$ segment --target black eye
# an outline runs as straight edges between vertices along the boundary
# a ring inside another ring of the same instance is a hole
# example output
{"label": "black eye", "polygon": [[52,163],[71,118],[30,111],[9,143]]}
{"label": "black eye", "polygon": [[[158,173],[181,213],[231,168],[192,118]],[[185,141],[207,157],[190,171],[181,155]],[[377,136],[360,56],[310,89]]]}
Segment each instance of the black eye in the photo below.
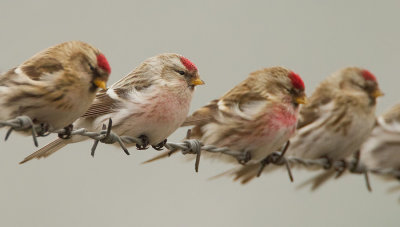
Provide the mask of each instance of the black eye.
{"label": "black eye", "polygon": [[91,71],[95,71],[95,68],[90,64],[89,63],[89,67]]}
{"label": "black eye", "polygon": [[185,72],[180,70],[176,71],[181,75],[185,75]]}
{"label": "black eye", "polygon": [[294,89],[286,89],[289,93],[293,95],[297,93]]}

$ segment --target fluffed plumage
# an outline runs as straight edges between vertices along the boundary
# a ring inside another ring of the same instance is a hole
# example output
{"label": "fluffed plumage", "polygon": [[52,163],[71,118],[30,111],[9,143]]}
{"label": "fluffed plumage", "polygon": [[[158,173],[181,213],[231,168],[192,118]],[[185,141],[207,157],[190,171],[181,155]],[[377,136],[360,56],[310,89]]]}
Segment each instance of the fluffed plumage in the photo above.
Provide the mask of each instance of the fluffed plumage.
{"label": "fluffed plumage", "polygon": [[[220,147],[228,147],[232,150],[240,152],[249,152],[251,157],[250,163],[254,163],[258,162],[277,149],[289,139],[294,132],[296,127],[299,105],[305,102],[304,84],[302,80],[298,75],[291,71],[282,67],[272,67],[259,70],[250,74],[247,79],[236,86],[220,98],[201,108],[188,117],[182,126],[193,126],[190,135],[190,139],[197,139],[208,145],[214,145]],[[237,163],[235,158],[227,155],[210,153],[204,152],[202,156]],[[154,158],[150,162],[166,156],[166,153]]]}
{"label": "fluffed plumage", "polygon": [[[98,93],[94,102],[83,116],[73,123],[75,128],[85,128],[91,131],[100,131],[103,124],[106,124],[110,117],[113,121],[113,126],[112,131],[121,136],[126,136],[137,137],[144,136],[148,138],[148,143],[154,146],[162,142],[180,126],[184,121],[188,113],[195,85],[200,85],[205,83],[200,79],[196,66],[183,56],[176,54],[162,54],[146,60],[129,74],[114,84],[109,89]],[[28,161],[34,158],[40,158],[48,156],[67,144],[81,141],[88,138],[75,135],[71,139],[65,140],[58,139],[27,157],[21,163]]]}
{"label": "fluffed plumage", "polygon": [[[324,80],[317,88],[310,98],[310,102],[302,107],[300,111],[300,118],[297,129],[296,135],[290,140],[291,142],[286,154],[288,156],[293,156],[305,159],[312,159],[327,158],[331,161],[342,160],[349,156],[358,150],[373,128],[375,123],[375,114],[376,98],[382,95],[376,79],[369,71],[355,67],[349,67],[336,72]],[[231,172],[235,177],[245,183],[254,178],[257,174],[259,167],[256,165],[250,165]],[[325,177],[321,177],[320,181],[313,181],[316,187],[334,173],[334,171],[328,171],[329,173]],[[277,169],[278,167],[269,166],[263,171],[269,171]]]}
{"label": "fluffed plumage", "polygon": [[105,88],[111,69],[107,60],[101,52],[96,48],[86,43],[78,41],[69,41],[49,48],[38,53],[17,67],[0,76],[0,120],[8,120],[23,115],[29,116],[35,123],[45,125],[49,131],[58,130],[71,124],[86,111],[94,99],[99,86]]}
{"label": "fluffed plumage", "polygon": [[385,113],[378,118],[375,126],[368,139],[365,141],[360,150],[360,163],[364,165],[370,169],[391,169],[400,170],[400,104],[397,104]]}

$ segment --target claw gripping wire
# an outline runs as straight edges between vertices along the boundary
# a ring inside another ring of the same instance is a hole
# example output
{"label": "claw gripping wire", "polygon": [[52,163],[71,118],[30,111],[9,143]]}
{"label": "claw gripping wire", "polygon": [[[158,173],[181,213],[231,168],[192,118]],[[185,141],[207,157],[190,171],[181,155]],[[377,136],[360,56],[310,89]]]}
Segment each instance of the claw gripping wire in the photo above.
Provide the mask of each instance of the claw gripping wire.
{"label": "claw gripping wire", "polygon": [[[284,157],[285,150],[289,144],[288,142],[282,152],[275,152],[260,162],[260,170],[258,175],[261,175],[263,169],[267,164],[282,165],[286,166],[291,182],[293,178],[290,168],[290,164],[306,166],[316,166],[322,169],[334,169],[338,171],[338,178],[346,169],[351,173],[364,175],[368,190],[371,190],[368,173],[390,176],[400,179],[400,170],[396,169],[370,169],[360,163],[357,157],[350,161],[343,161],[343,160],[331,162],[325,158],[311,160],[303,159],[296,157]],[[219,147],[203,144],[200,140],[190,139],[187,135],[187,139],[180,143],[166,142],[165,147],[169,150],[169,154],[180,151],[184,154],[196,154],[195,171],[198,172],[200,162],[201,152],[220,153],[234,157],[242,164],[246,164],[251,158],[250,151],[235,151],[225,147]],[[84,128],[72,130],[69,134],[89,137],[95,141],[91,149],[91,154],[93,157],[99,142],[107,144],[111,144],[118,143],[122,150],[128,155],[130,154],[125,144],[136,144],[143,145],[143,140],[139,138],[118,135],[112,131],[112,120],[109,119],[108,125],[103,125],[101,132],[90,132]],[[58,130],[53,132],[46,131],[45,127],[35,124],[28,116],[19,116],[17,118],[5,121],[0,121],[0,128],[5,127],[9,127],[4,140],[8,139],[13,131],[22,131],[31,132],[35,147],[38,146],[37,137],[42,137],[52,133],[66,133],[65,129]],[[190,135],[190,130],[187,134]]]}

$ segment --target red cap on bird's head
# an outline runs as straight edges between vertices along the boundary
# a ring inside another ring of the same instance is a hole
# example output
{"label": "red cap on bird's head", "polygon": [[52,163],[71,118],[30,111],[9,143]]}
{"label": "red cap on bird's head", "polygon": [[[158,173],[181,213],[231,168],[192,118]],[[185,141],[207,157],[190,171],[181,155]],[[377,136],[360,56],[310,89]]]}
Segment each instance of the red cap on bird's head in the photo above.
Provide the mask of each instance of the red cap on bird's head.
{"label": "red cap on bird's head", "polygon": [[377,82],[376,78],[372,73],[367,70],[362,70],[362,76],[363,76],[365,80],[370,80],[372,81]]}
{"label": "red cap on bird's head", "polygon": [[188,59],[182,56],[180,58],[181,63],[184,65],[187,70],[192,71],[196,71],[198,70],[195,64],[193,63]]}
{"label": "red cap on bird's head", "polygon": [[103,54],[99,54],[98,56],[97,54],[97,64],[100,68],[104,70],[109,74],[111,73],[111,68],[106,58]]}
{"label": "red cap on bird's head", "polygon": [[291,80],[293,87],[300,90],[304,90],[305,88],[304,82],[303,81],[299,75],[293,72],[290,72],[289,75],[289,77]]}

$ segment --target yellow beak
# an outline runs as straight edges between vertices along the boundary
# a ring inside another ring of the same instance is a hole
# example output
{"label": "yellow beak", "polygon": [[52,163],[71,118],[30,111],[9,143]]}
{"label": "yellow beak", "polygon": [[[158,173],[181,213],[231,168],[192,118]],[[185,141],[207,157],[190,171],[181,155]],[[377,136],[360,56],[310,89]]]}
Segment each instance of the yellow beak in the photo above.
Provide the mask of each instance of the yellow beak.
{"label": "yellow beak", "polygon": [[305,95],[301,96],[295,98],[295,102],[299,104],[306,104],[307,103],[307,99]]}
{"label": "yellow beak", "polygon": [[105,81],[98,78],[96,78],[93,82],[96,86],[105,90],[106,88],[106,83]]}
{"label": "yellow beak", "polygon": [[204,85],[205,84],[204,81],[197,77],[195,78],[193,78],[190,83],[192,83],[190,84],[196,86],[199,85]]}
{"label": "yellow beak", "polygon": [[380,89],[376,89],[372,94],[373,97],[376,98],[384,95],[384,94]]}

